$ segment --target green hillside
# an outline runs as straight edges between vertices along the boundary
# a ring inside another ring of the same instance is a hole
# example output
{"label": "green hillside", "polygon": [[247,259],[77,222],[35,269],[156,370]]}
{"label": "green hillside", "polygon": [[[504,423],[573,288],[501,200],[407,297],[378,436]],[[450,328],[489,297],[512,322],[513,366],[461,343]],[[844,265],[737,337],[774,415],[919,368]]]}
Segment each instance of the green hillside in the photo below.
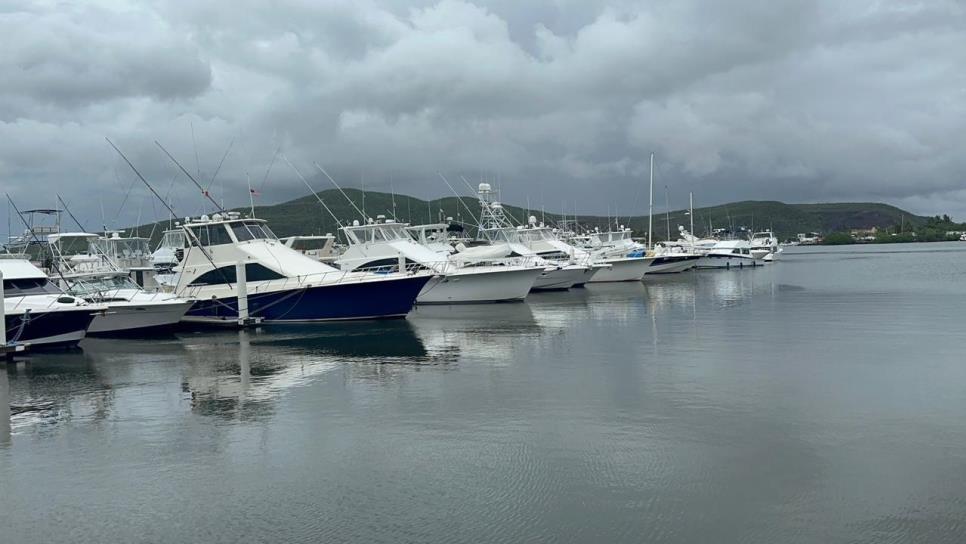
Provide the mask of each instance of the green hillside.
{"label": "green hillside", "polygon": [[[787,204],[775,201],[744,201],[695,209],[695,230],[700,234],[706,233],[710,227],[743,227],[759,229],[772,228],[781,239],[794,237],[797,232],[813,232],[825,233],[853,228],[886,227],[904,222],[909,228],[925,224],[926,218],[914,215],[890,205],[874,203]],[[428,201],[402,195],[366,191],[364,209],[369,217],[383,215],[414,224],[439,221],[448,217],[471,226],[478,215],[478,201],[473,197],[462,197],[463,206],[455,196]],[[338,233],[338,225],[334,218],[324,210],[315,197],[311,195],[280,204],[255,207],[255,216],[268,220],[277,235]],[[318,194],[343,225],[362,217],[338,191],[333,189]],[[618,223],[632,228],[637,236],[646,235],[648,218],[643,216],[617,218]],[[685,209],[670,212],[671,236],[676,239],[677,225],[689,226],[689,219]],[[667,231],[665,212],[655,210],[654,235],[656,240],[664,239]],[[583,226],[606,228],[608,217],[581,215],[577,219]],[[527,209],[505,204],[505,209],[519,222],[526,221]],[[559,214],[530,211],[531,215],[552,225],[561,218]],[[142,235],[152,232],[156,241],[167,222],[155,229],[153,224],[136,227]],[[346,193],[358,207],[363,208],[363,192],[355,189],[345,189]],[[246,215],[251,211],[247,208],[237,208]]]}

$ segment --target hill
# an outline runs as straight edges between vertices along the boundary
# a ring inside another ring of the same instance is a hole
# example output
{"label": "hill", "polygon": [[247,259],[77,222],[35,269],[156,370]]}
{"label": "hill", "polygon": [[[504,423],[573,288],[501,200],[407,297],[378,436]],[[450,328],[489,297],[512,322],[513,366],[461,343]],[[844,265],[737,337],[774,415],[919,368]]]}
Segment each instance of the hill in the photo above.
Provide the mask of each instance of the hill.
{"label": "hill", "polygon": [[[781,239],[793,238],[796,233],[808,232],[826,233],[854,228],[887,227],[904,222],[909,228],[925,224],[927,219],[887,204],[869,203],[788,204],[776,201],[743,201],[695,209],[695,231],[705,233],[710,227],[744,227],[757,229],[772,228]],[[428,201],[408,196],[366,191],[364,201],[362,190],[345,189],[346,194],[371,217],[382,215],[415,224],[440,221],[447,217],[471,225],[478,214],[478,201],[473,197],[456,198],[448,197]],[[278,235],[337,233],[339,227],[334,218],[322,208],[315,196],[308,195],[285,203],[255,207],[255,216],[267,220]],[[336,189],[318,193],[334,215],[344,224],[362,217]],[[654,210],[654,236],[656,240],[665,239],[668,228],[666,218],[670,218],[671,236],[676,239],[677,225],[689,226],[687,210],[676,210],[667,214]],[[617,223],[633,229],[636,236],[645,236],[649,219],[645,215],[618,218]],[[601,216],[581,215],[577,217],[581,225],[605,227],[615,219]],[[152,237],[156,242],[167,223],[156,226],[152,224],[132,228],[143,234],[153,232]],[[552,225],[562,218],[560,214],[529,210],[530,214]],[[518,222],[524,222],[529,212],[520,207],[505,204],[505,209]],[[236,208],[247,216],[250,212],[249,208]]]}

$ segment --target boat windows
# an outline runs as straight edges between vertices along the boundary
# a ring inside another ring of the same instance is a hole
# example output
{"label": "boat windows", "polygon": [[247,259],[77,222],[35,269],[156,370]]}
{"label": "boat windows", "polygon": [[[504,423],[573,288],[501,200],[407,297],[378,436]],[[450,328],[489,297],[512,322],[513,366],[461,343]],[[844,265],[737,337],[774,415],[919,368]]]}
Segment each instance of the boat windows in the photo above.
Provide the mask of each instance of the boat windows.
{"label": "boat windows", "polygon": [[267,225],[254,221],[245,221],[247,222],[232,223],[231,227],[236,239],[240,242],[256,239],[264,239],[273,240],[277,239],[274,233],[269,229]]}
{"label": "boat windows", "polygon": [[[235,283],[237,280],[235,265],[218,267],[201,275],[192,281],[189,285],[210,285],[230,283]],[[265,281],[285,278],[286,277],[258,263],[246,263],[246,279],[248,282],[257,281]]]}
{"label": "boat windows", "polygon": [[207,225],[190,228],[195,237],[200,241],[201,245],[207,247],[212,246],[229,244],[233,243],[232,239],[225,228],[223,224]]}
{"label": "boat windows", "polygon": [[22,296],[52,294],[61,294],[61,291],[45,277],[29,278],[7,279],[3,279],[4,297]]}

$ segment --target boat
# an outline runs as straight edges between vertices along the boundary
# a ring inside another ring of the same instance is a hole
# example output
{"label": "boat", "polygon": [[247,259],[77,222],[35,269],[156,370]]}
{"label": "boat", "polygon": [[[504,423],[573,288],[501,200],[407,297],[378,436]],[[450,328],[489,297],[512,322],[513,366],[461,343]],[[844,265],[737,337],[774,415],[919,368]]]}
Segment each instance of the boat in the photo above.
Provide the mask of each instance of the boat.
{"label": "boat", "polygon": [[[478,263],[474,266],[464,266],[457,260],[451,260],[449,254],[436,251],[417,242],[407,229],[407,224],[399,223],[380,215],[372,222],[360,225],[358,221],[342,228],[348,242],[348,247],[335,261],[341,270],[356,271],[395,272],[409,268],[430,270],[439,276],[426,284],[415,301],[419,304],[443,304],[521,301],[526,297],[537,278],[543,272],[543,267],[515,264],[512,260],[502,259]],[[430,228],[424,225],[420,231],[424,233]],[[446,229],[445,224],[435,225]]]}
{"label": "boat", "polygon": [[701,269],[716,268],[745,268],[759,266],[763,263],[751,254],[751,243],[746,240],[722,240],[715,243],[713,247],[704,254],[697,262],[696,267]]}
{"label": "boat", "polygon": [[585,275],[582,282],[576,283],[573,287],[580,287],[589,281],[600,271],[612,268],[611,265],[601,262],[596,262],[590,252],[572,245],[561,239],[557,229],[553,229],[542,223],[538,223],[535,216],[530,216],[527,225],[518,229],[521,241],[538,256],[556,263],[585,266],[589,269]]}
{"label": "boat", "polygon": [[4,323],[7,342],[30,345],[31,349],[50,347],[75,347],[85,336],[89,327],[97,315],[102,314],[107,308],[103,305],[89,303],[79,298],[67,295],[51,282],[47,275],[24,255],[10,254],[0,254],[0,275],[3,287]]}
{"label": "boat", "polygon": [[[246,295],[250,317],[267,324],[405,317],[411,310],[419,293],[434,276],[432,271],[417,270],[377,273],[341,271],[304,255],[281,242],[263,219],[243,218],[236,212],[218,212],[209,217],[189,218],[180,224],[186,244],[166,286],[178,295],[194,301],[184,321],[206,324],[232,324],[241,318],[239,311],[239,294]],[[240,268],[244,278],[237,277]]]}
{"label": "boat", "polygon": [[489,183],[479,183],[478,192],[481,214],[479,221],[477,239],[468,244],[458,243],[454,257],[464,263],[476,266],[496,258],[521,258],[520,264],[543,267],[542,271],[533,285],[532,290],[566,290],[577,285],[585,283],[595,275],[597,271],[586,265],[558,263],[541,257],[523,243],[519,230],[510,221],[501,203],[492,199],[492,189]]}
{"label": "boat", "polygon": [[778,258],[782,251],[778,239],[771,230],[753,233],[750,239],[752,255],[766,262],[771,262]]}
{"label": "boat", "polygon": [[116,250],[114,242],[123,242],[116,232],[106,238],[92,233],[76,232],[67,232],[47,235],[47,242],[53,257],[52,265],[61,288],[67,293],[93,303],[100,303],[107,306],[107,311],[98,315],[88,329],[88,335],[147,333],[168,331],[176,327],[193,303],[160,291],[148,292],[134,282],[127,271],[120,268],[115,260],[134,267],[144,276],[142,262],[147,259],[146,255]]}
{"label": "boat", "polygon": [[597,271],[590,279],[590,283],[634,281],[641,281],[655,258],[647,256],[641,246],[631,239],[632,231],[622,226],[616,229],[604,232],[597,229],[589,234],[573,238],[574,244],[589,252],[594,262],[605,264],[607,268]]}

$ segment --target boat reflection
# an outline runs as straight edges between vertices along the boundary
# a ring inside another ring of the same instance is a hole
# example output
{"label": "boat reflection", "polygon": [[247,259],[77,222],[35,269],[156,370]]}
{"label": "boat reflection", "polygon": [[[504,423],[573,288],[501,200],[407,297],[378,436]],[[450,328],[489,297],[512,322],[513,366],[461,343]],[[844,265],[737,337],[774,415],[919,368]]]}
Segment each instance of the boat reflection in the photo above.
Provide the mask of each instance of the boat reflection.
{"label": "boat reflection", "polygon": [[546,331],[537,321],[528,303],[506,303],[501,304],[447,305],[423,305],[415,309],[408,320],[424,343],[428,352],[439,359],[456,361],[460,353],[469,353],[476,357],[495,360],[504,360],[512,354],[513,339],[539,336]]}
{"label": "boat reflection", "polygon": [[273,413],[275,400],[286,390],[303,386],[330,372],[342,369],[351,377],[386,375],[378,368],[391,365],[433,365],[441,362],[429,353],[411,325],[406,320],[395,320],[310,326],[260,328],[253,331],[227,331],[205,333],[203,345],[189,346],[189,366],[182,383],[182,391],[188,395],[193,412],[203,415],[246,420],[265,418]]}
{"label": "boat reflection", "polygon": [[8,446],[11,442],[11,417],[9,387],[9,381],[7,373],[6,364],[0,360],[0,447]]}
{"label": "boat reflection", "polygon": [[12,433],[16,434],[21,429],[33,426],[45,428],[67,421],[80,422],[98,422],[106,420],[112,413],[115,400],[115,392],[109,381],[99,373],[90,355],[80,350],[46,353],[42,358],[32,357],[7,365],[6,371],[9,418]]}

